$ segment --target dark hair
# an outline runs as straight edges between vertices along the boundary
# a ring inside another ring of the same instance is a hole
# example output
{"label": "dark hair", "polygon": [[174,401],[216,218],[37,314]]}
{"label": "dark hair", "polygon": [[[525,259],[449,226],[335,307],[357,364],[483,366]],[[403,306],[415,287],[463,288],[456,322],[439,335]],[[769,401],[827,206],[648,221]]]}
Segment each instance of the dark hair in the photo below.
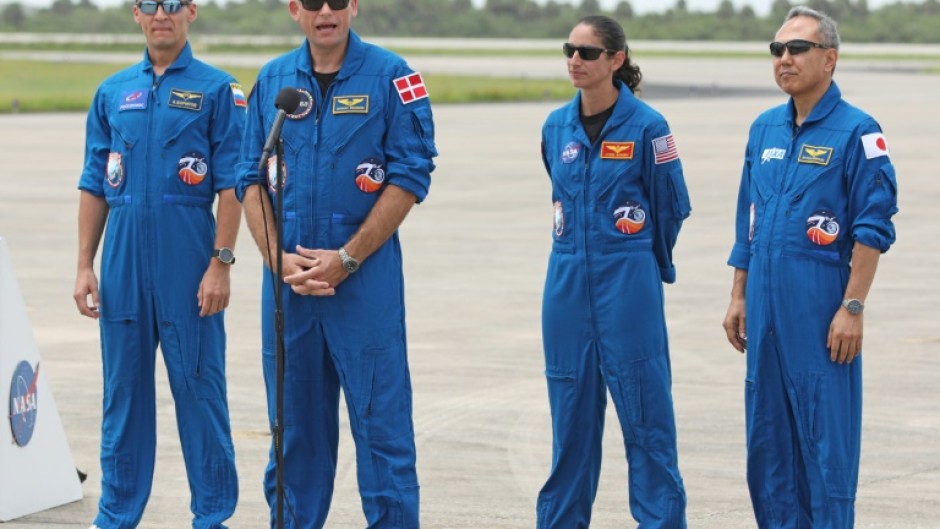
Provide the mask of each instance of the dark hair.
{"label": "dark hair", "polygon": [[624,63],[614,74],[614,80],[619,79],[627,85],[634,93],[642,80],[642,75],[638,66],[630,60],[630,52],[622,26],[612,18],[601,15],[589,15],[579,20],[578,25],[585,25],[591,28],[596,36],[600,39],[604,47],[610,50],[625,51],[625,57]]}

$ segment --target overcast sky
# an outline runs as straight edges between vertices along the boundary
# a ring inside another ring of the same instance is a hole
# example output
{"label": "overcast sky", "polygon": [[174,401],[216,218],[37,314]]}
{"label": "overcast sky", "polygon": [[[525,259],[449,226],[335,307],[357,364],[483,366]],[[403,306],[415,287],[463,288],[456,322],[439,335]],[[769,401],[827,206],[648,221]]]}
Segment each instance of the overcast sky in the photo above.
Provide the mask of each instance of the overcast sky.
{"label": "overcast sky", "polygon": [[[642,14],[652,12],[661,12],[675,5],[676,0],[630,0],[635,12]],[[758,15],[767,15],[773,0],[732,0],[735,6],[739,8],[749,4]],[[689,9],[694,10],[714,11],[722,0],[686,0]],[[53,0],[17,0],[26,5],[45,7],[51,5]],[[877,8],[887,4],[894,4],[897,0],[868,0],[869,8]],[[97,5],[105,6],[122,4],[122,0],[91,0]],[[599,0],[600,5],[604,8],[612,9],[620,0]],[[564,2],[578,4],[581,0],[557,0]],[[476,5],[480,6],[485,4],[485,0],[473,0]],[[922,0],[903,0],[907,3],[922,3]],[[0,5],[10,3],[14,0],[0,0]],[[360,3],[368,3],[369,0],[360,0]],[[542,3],[546,0],[535,0]]]}
{"label": "overcast sky", "polygon": [[[676,4],[676,0],[629,0],[636,13],[662,12]],[[749,4],[758,15],[767,15],[773,0],[731,0],[738,9]],[[715,11],[720,4],[722,0],[686,0],[686,4],[690,10]],[[897,0],[868,0],[869,8],[877,8],[887,4],[894,4]],[[611,9],[618,4],[620,0],[599,0],[600,5],[604,8]],[[581,0],[556,0],[570,3],[579,4]],[[922,0],[905,0],[905,3],[922,3]],[[486,0],[473,0],[478,5],[482,5]],[[535,0],[543,4],[545,0]]]}

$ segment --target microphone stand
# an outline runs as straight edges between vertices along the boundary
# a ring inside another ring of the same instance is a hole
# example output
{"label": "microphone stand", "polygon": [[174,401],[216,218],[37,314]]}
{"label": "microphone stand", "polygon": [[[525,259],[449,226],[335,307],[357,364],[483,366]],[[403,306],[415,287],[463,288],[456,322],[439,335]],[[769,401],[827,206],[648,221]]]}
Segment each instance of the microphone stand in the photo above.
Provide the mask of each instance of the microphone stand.
{"label": "microphone stand", "polygon": [[275,448],[276,486],[276,529],[283,529],[284,525],[284,433],[284,397],[285,359],[283,293],[284,276],[282,256],[283,236],[283,219],[284,215],[283,206],[283,146],[279,137],[276,146],[276,178],[275,187],[276,191],[275,224],[276,240],[275,245],[276,253],[275,266],[276,282],[274,290],[275,310],[276,372],[275,388],[276,394],[276,417],[273,435]]}

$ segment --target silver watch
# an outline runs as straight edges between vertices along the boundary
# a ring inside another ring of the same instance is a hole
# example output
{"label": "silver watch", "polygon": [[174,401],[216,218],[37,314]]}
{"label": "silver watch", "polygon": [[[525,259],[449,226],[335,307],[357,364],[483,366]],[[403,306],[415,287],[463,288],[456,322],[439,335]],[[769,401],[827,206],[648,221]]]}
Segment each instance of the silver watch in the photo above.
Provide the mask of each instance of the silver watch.
{"label": "silver watch", "polygon": [[338,251],[339,256],[341,260],[342,265],[344,269],[348,274],[352,274],[359,270],[360,265],[359,261],[354,258],[348,254],[344,247],[340,247]]}
{"label": "silver watch", "polygon": [[212,258],[213,257],[217,259],[224,264],[231,265],[235,263],[235,257],[232,249],[225,247],[213,250]]}
{"label": "silver watch", "polygon": [[842,301],[842,306],[845,307],[848,312],[853,315],[861,314],[864,309],[864,305],[860,300],[856,299],[846,299]]}

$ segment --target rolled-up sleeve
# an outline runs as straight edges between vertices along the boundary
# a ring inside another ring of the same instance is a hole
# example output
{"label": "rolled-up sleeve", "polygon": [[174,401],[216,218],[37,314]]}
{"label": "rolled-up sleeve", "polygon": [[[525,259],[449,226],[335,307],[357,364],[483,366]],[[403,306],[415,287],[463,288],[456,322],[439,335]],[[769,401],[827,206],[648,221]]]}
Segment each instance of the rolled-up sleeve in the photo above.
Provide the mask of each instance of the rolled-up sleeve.
{"label": "rolled-up sleeve", "polygon": [[[401,188],[415,195],[419,203],[423,201],[428,193],[431,181],[430,176],[435,167],[433,159],[438,154],[434,139],[434,123],[429,99],[425,98],[408,104],[402,103],[397,93],[393,93],[389,99],[393,102],[389,111],[389,129],[385,142],[385,149],[388,183]],[[401,76],[410,73],[406,71]]]}
{"label": "rolled-up sleeve", "polygon": [[853,220],[851,230],[852,238],[856,241],[885,253],[896,240],[895,227],[892,218],[898,211],[897,202],[897,183],[895,169],[885,148],[883,152],[877,147],[865,148],[865,136],[869,138],[869,143],[873,144],[875,138],[885,141],[877,124],[872,123],[860,133],[853,159],[854,165],[849,167],[849,201],[850,215]]}
{"label": "rolled-up sleeve", "polygon": [[750,254],[751,205],[750,191],[751,149],[749,144],[745,152],[745,160],[743,165],[736,209],[735,230],[735,240],[727,264],[735,268],[747,270],[749,266]]}
{"label": "rolled-up sleeve", "polygon": [[107,118],[107,99],[106,92],[103,88],[99,88],[94,97],[86,119],[86,139],[84,163],[78,186],[80,190],[86,191],[96,196],[104,196],[104,184],[111,141],[109,124]]}

